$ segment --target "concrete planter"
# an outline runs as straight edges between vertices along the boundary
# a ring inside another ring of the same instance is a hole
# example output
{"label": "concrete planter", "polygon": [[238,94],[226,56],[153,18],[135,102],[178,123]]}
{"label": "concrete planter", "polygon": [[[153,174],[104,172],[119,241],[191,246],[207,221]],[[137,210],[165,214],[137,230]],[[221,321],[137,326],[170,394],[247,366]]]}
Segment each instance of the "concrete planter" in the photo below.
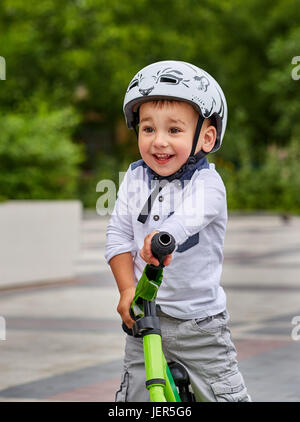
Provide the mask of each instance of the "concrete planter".
{"label": "concrete planter", "polygon": [[74,276],[75,266],[75,261],[78,255],[80,239],[80,228],[82,208],[80,201],[51,201],[45,200],[37,201],[9,201],[0,204],[0,288],[24,283],[67,278]]}

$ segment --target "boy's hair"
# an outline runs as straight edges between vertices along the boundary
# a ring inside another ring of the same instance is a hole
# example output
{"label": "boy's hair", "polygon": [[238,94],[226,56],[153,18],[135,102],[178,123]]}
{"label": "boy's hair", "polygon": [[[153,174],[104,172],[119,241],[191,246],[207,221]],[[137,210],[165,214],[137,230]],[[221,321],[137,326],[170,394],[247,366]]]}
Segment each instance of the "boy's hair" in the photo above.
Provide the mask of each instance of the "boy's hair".
{"label": "boy's hair", "polygon": [[[161,108],[165,105],[171,105],[175,103],[180,103],[184,102],[184,101],[168,99],[154,99],[149,101],[159,108]],[[204,119],[209,121],[209,125],[213,125],[216,129],[216,122],[213,115],[211,117]],[[138,116],[139,114],[139,107],[138,109]],[[198,113],[198,112],[196,109],[195,111]]]}

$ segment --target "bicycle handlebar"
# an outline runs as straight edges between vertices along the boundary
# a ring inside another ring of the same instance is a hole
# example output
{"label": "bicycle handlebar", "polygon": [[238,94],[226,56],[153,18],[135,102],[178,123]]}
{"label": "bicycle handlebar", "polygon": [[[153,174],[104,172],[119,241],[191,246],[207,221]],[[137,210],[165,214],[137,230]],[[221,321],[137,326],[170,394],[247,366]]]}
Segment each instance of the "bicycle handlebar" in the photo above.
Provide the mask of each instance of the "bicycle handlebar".
{"label": "bicycle handlebar", "polygon": [[143,343],[145,359],[146,381],[146,385],[152,402],[163,402],[168,401],[172,402],[181,401],[163,353],[162,347],[161,334],[159,319],[156,313],[155,299],[163,277],[164,259],[174,251],[176,244],[174,237],[167,232],[158,232],[151,238],[151,250],[153,255],[159,262],[158,266],[147,264],[139,281],[136,287],[135,294],[130,307],[130,315],[135,321],[132,329],[129,329],[123,321],[122,327],[126,333],[135,337],[143,337]]}
{"label": "bicycle handlebar", "polygon": [[151,241],[151,248],[153,256],[159,260],[161,266],[163,266],[163,262],[166,256],[170,254],[174,251],[176,245],[175,240],[173,236],[167,232],[159,232],[154,235]]}

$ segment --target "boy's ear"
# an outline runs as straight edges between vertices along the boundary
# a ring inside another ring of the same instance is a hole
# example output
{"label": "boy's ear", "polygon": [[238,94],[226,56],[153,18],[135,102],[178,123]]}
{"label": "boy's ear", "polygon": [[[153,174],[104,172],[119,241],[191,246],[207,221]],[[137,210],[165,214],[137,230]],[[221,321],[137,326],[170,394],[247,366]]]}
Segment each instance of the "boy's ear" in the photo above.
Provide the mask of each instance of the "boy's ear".
{"label": "boy's ear", "polygon": [[209,152],[212,150],[215,144],[217,133],[215,126],[211,125],[210,125],[206,127],[203,134],[202,149],[203,151],[208,153]]}

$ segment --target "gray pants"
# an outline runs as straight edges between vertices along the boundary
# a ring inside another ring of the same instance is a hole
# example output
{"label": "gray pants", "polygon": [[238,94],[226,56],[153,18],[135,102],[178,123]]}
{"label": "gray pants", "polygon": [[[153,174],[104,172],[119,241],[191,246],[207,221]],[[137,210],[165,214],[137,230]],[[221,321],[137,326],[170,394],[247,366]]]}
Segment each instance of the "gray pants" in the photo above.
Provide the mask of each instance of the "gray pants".
{"label": "gray pants", "polygon": [[[227,323],[229,318],[227,310],[217,315],[203,319],[185,320],[176,319],[158,311],[161,327],[163,351],[168,362],[173,361],[181,363],[186,369],[189,375],[192,389],[195,395],[196,401],[251,401],[246,388],[242,375],[239,371],[236,356],[236,352]],[[125,351],[124,366],[120,389],[116,394],[116,402],[149,402],[149,393],[145,386],[145,373],[143,347],[142,339],[127,335]]]}

